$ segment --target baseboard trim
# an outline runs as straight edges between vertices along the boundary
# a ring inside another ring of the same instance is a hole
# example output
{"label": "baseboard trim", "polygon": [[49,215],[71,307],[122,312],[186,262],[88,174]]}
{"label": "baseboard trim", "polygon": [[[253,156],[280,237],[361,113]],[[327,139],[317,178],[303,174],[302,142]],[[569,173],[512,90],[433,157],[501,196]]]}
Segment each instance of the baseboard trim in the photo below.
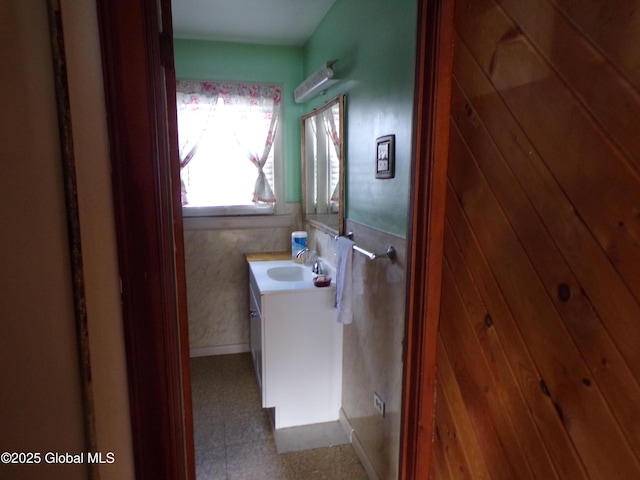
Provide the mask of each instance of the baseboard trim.
{"label": "baseboard trim", "polygon": [[338,420],[341,425],[343,428],[348,438],[350,443],[352,442],[352,437],[354,430],[351,425],[346,415],[343,408],[341,408],[339,412],[339,416]]}
{"label": "baseboard trim", "polygon": [[232,345],[225,345],[205,347],[196,347],[190,348],[190,357],[192,358],[196,357],[231,354],[250,352],[250,344],[234,344]]}
{"label": "baseboard trim", "polygon": [[341,408],[339,415],[339,421],[343,428],[358,457],[370,480],[381,480],[374,468],[362,445],[344,410]]}

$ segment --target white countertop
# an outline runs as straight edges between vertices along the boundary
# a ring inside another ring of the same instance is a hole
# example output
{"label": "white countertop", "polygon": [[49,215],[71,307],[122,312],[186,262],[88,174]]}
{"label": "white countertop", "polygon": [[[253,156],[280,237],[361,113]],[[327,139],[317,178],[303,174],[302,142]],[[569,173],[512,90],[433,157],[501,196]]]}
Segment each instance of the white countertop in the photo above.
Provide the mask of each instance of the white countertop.
{"label": "white countertop", "polygon": [[[275,261],[250,261],[249,266],[258,288],[262,294],[277,293],[283,293],[297,291],[335,289],[335,282],[332,278],[331,285],[324,287],[316,287],[313,282],[314,275],[311,271],[311,267],[305,266],[292,260],[279,260]],[[279,267],[286,267],[288,266],[297,266],[308,270],[310,274],[308,280],[294,281],[284,281],[272,279],[267,273],[270,268]]]}

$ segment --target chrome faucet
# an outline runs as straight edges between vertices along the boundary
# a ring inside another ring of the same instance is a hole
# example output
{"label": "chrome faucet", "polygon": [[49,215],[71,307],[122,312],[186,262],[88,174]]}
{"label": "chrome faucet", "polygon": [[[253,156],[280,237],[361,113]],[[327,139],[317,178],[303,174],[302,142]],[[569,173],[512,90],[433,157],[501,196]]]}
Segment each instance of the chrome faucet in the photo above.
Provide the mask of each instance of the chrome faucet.
{"label": "chrome faucet", "polygon": [[296,258],[300,259],[304,261],[307,255],[310,251],[308,248],[304,248],[306,249],[299,250],[296,254]]}
{"label": "chrome faucet", "polygon": [[316,252],[312,251],[308,249],[301,250],[297,252],[296,257],[301,260],[303,264],[307,266],[316,264],[318,260],[318,256]]}
{"label": "chrome faucet", "polygon": [[318,259],[316,259],[315,263],[312,269],[312,272],[318,275],[320,275],[324,274],[323,265],[322,266],[322,261]]}
{"label": "chrome faucet", "polygon": [[313,265],[312,270],[313,273],[319,275],[324,275],[324,269],[321,261],[318,257],[317,253],[306,248],[306,249],[298,251],[296,254],[296,258],[301,259],[302,263],[306,266]]}

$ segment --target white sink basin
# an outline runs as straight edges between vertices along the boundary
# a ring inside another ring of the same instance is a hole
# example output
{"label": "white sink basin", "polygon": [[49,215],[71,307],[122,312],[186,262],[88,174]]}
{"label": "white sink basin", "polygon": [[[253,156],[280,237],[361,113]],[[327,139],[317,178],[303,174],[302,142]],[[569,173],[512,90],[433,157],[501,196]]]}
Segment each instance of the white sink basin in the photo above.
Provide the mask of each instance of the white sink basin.
{"label": "white sink basin", "polygon": [[287,266],[279,266],[268,268],[266,272],[268,277],[277,281],[289,282],[308,281],[312,281],[314,276],[309,268],[297,265],[291,265]]}
{"label": "white sink basin", "polygon": [[326,288],[335,288],[332,281],[331,287],[315,288],[313,280],[315,276],[311,270],[311,267],[296,263],[291,260],[281,260],[279,261],[255,261],[249,263],[252,279],[256,284],[261,293],[282,293],[286,292],[315,290],[320,291]]}

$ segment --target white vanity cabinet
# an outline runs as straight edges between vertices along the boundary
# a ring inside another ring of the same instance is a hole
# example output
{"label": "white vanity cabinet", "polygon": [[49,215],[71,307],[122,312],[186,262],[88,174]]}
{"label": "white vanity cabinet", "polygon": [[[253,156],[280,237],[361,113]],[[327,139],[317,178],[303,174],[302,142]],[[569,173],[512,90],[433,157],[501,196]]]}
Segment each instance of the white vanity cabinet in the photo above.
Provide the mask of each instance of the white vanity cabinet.
{"label": "white vanity cabinet", "polygon": [[287,286],[262,278],[267,264],[279,262],[250,262],[250,323],[251,349],[262,396],[262,406],[266,408],[275,407],[275,428],[281,428],[334,421],[338,419],[341,402],[342,372],[342,326],[336,322],[335,297],[335,286],[317,288],[310,282],[294,282]]}
{"label": "white vanity cabinet", "polygon": [[251,282],[250,295],[250,332],[251,352],[254,366],[259,386],[262,391],[262,327],[261,298],[259,292],[253,289],[253,282]]}

